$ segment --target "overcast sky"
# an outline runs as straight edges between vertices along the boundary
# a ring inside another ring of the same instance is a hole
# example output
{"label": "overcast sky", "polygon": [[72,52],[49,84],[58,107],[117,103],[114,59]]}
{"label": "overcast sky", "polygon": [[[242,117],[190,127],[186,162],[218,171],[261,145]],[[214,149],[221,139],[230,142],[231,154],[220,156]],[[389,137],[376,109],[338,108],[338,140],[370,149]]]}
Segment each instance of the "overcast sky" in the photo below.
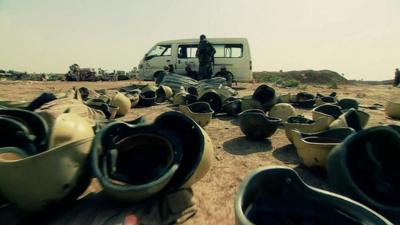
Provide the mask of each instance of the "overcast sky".
{"label": "overcast sky", "polygon": [[32,72],[67,72],[69,64],[77,63],[82,67],[129,70],[136,66],[145,53],[158,41],[185,38],[196,38],[203,33],[210,37],[246,37],[249,41],[255,71],[266,71],[314,69],[328,69],[344,74],[348,79],[383,80],[393,78],[395,68],[400,66],[400,0],[215,0],[205,0],[201,1],[187,0],[150,0],[144,1],[122,0],[67,0],[63,1],[37,0],[0,0],[0,68]]}

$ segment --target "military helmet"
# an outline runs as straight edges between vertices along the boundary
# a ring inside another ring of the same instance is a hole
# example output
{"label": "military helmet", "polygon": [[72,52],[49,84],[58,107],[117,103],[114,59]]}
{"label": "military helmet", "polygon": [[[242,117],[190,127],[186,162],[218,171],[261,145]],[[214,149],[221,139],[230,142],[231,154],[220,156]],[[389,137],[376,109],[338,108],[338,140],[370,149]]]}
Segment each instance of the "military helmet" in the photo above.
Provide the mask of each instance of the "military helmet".
{"label": "military helmet", "polygon": [[338,105],[343,109],[346,110],[351,108],[358,109],[359,104],[357,100],[352,98],[343,98],[338,101]]}
{"label": "military helmet", "polygon": [[325,167],[327,160],[329,152],[346,138],[356,132],[351,128],[335,128],[327,131],[312,133],[304,133],[297,130],[292,130],[293,145],[295,145],[297,154],[301,160],[303,164],[309,167]]}
{"label": "military helmet", "polygon": [[400,215],[400,184],[398,170],[398,165],[400,161],[400,135],[399,130],[389,126],[376,126],[359,131],[334,148],[329,155],[327,166],[328,176],[330,183],[338,190],[354,199],[363,203],[376,210],[389,215]]}
{"label": "military helmet", "polygon": [[151,90],[149,90],[141,93],[139,99],[139,105],[144,107],[148,107],[154,105],[156,101],[156,92]]}
{"label": "military helmet", "polygon": [[0,118],[6,118],[13,121],[21,126],[25,127],[28,131],[31,136],[33,145],[35,145],[37,152],[45,151],[48,146],[48,137],[49,129],[47,124],[41,116],[34,112],[26,110],[21,109],[9,108],[0,109]]}
{"label": "military helmet", "polygon": [[319,96],[321,97],[317,97],[316,100],[316,104],[317,106],[322,105],[328,103],[335,104],[337,101],[335,97],[327,96]]}
{"label": "military helmet", "polygon": [[180,187],[189,187],[205,176],[209,169],[210,169],[213,158],[213,145],[209,136],[198,124],[190,118],[179,112],[170,111],[162,114],[155,119],[154,123],[159,127],[165,128],[169,133],[179,139],[183,150],[182,160],[177,171],[168,186],[175,188]]}
{"label": "military helmet", "polygon": [[[28,155],[25,150],[17,147],[11,147],[0,148],[0,188],[3,196],[8,202],[13,203],[22,210],[33,211],[41,210],[52,206],[63,201],[75,200],[90,184],[90,174],[86,162],[87,157],[89,153],[92,137],[66,143],[35,155]],[[8,153],[13,153],[21,157],[10,159],[1,156]]]}
{"label": "military helmet", "polygon": [[83,139],[89,138],[93,138],[94,134],[93,129],[88,121],[84,118],[74,113],[67,112],[62,114],[56,118],[51,128],[49,140],[49,147],[52,148],[62,145],[66,143],[73,142]]}
{"label": "military helmet", "polygon": [[204,92],[203,92],[201,96],[198,99],[198,101],[204,102],[208,102],[215,113],[219,113],[220,112],[222,108],[223,100],[220,95],[216,90],[211,89]]}
{"label": "military helmet", "polygon": [[290,142],[293,142],[292,134],[292,130],[298,129],[301,132],[309,133],[318,132],[324,131],[328,129],[331,122],[332,122],[331,118],[325,117],[320,118],[316,121],[308,119],[302,116],[292,116],[294,117],[289,117],[286,122],[282,122],[285,128],[285,132],[287,137]]}
{"label": "military helmet", "polygon": [[400,103],[396,101],[392,100],[388,100],[386,103],[385,110],[386,115],[392,118],[396,119],[400,119]]}
{"label": "military helmet", "polygon": [[277,98],[275,90],[271,87],[267,85],[263,84],[258,87],[257,87],[252,96],[253,99],[259,101],[261,104],[264,110],[264,111],[268,111],[273,105],[277,103],[278,98]]}
{"label": "military helmet", "polygon": [[344,196],[323,190],[307,185],[294,170],[286,167],[263,167],[253,171],[251,174],[246,177],[240,186],[235,198],[234,205],[236,223],[240,225],[269,224],[326,224],[330,225],[345,224],[361,225],[362,224],[391,225],[392,223],[371,209],[351,199]]}
{"label": "military helmet", "polygon": [[297,114],[295,108],[291,105],[287,103],[278,103],[271,108],[268,114],[271,117],[273,117],[281,119],[283,121],[287,121],[287,117],[288,118]]}
{"label": "military helmet", "polygon": [[251,109],[257,109],[264,110],[264,108],[261,103],[257,100],[253,99],[252,96],[244,96],[241,100],[241,111],[245,111]]}
{"label": "military helmet", "polygon": [[184,105],[186,104],[186,100],[185,96],[189,94],[185,91],[181,91],[176,93],[175,94],[173,98],[173,104],[176,105]]}
{"label": "military helmet", "polygon": [[369,114],[363,111],[355,110],[354,108],[350,108],[348,111],[339,116],[339,118],[335,120],[330,124],[330,128],[346,127],[350,127],[356,130],[357,131],[362,130],[367,124],[369,120]]}
{"label": "military helmet", "polygon": [[99,181],[105,193],[114,199],[128,201],[135,201],[147,198],[161,191],[168,183],[176,172],[182,157],[182,151],[178,141],[162,128],[151,125],[140,125],[136,126],[121,122],[114,122],[102,129],[96,136],[92,144],[91,159],[91,166],[95,176]]}
{"label": "military helmet", "polygon": [[131,103],[131,108],[135,107],[137,104],[138,106],[138,104],[140,100],[140,93],[136,93],[132,92],[131,93],[127,93],[126,96],[127,97],[130,99]]}
{"label": "military helmet", "polygon": [[209,104],[206,102],[196,102],[191,104],[185,105],[181,105],[179,106],[179,110],[184,114],[192,119],[198,124],[202,127],[206,126],[210,121],[214,112],[211,108]]}
{"label": "military helmet", "polygon": [[109,104],[109,105],[119,107],[117,114],[119,116],[124,116],[129,113],[129,112],[131,108],[131,103],[130,99],[123,94],[118,92],[118,93],[113,96]]}
{"label": "military helmet", "polygon": [[271,117],[267,117],[263,111],[255,109],[257,110],[247,110],[241,113],[239,116],[240,129],[248,138],[257,140],[261,140],[269,137],[273,135],[276,131],[281,120],[282,119]]}
{"label": "military helmet", "polygon": [[30,133],[27,127],[18,121],[8,118],[0,117],[0,137],[1,135],[0,143],[0,147],[19,147],[25,149],[28,154],[34,154],[38,153],[37,147],[34,143],[35,136]]}
{"label": "military helmet", "polygon": [[227,99],[222,106],[222,112],[223,112],[230,116],[236,116],[242,111],[241,107],[242,101],[241,99]]}
{"label": "military helmet", "polygon": [[326,104],[320,105],[316,107],[312,110],[312,116],[313,120],[316,120],[322,117],[329,117],[333,120],[337,119],[342,113],[342,111],[341,107],[333,104],[327,103]]}
{"label": "military helmet", "polygon": [[315,104],[316,100],[315,96],[313,94],[306,92],[298,92],[295,97],[295,101],[292,101],[292,102],[295,106],[308,109],[309,108],[313,108]]}
{"label": "military helmet", "polygon": [[163,102],[170,99],[172,97],[173,93],[172,89],[168,86],[162,85],[160,85],[157,90],[156,93],[156,102],[159,103]]}
{"label": "military helmet", "polygon": [[157,86],[150,84],[147,85],[142,88],[141,89],[141,93],[147,92],[149,92],[147,91],[156,92],[158,88],[157,87]]}

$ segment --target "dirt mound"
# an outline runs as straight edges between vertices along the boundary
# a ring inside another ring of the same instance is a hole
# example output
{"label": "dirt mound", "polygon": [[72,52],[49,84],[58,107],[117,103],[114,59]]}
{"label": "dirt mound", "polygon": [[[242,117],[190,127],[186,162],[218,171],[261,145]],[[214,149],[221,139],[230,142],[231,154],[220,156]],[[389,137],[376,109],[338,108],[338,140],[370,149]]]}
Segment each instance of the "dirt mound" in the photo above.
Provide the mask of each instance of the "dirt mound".
{"label": "dirt mound", "polygon": [[315,70],[303,70],[301,71],[274,72],[263,71],[263,72],[253,72],[254,79],[258,82],[272,82],[276,83],[276,81],[281,80],[287,81],[288,80],[296,80],[302,83],[306,83],[325,84],[335,83],[344,84],[350,82],[338,73],[333,71],[327,70],[313,71]]}

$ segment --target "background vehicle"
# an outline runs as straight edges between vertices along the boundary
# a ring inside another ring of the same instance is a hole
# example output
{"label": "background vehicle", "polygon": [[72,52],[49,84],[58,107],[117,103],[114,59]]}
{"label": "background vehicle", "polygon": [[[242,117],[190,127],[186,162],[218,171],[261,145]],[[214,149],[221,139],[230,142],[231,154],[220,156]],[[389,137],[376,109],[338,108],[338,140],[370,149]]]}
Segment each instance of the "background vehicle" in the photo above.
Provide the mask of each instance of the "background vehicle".
{"label": "background vehicle", "polygon": [[[154,80],[163,70],[163,66],[172,66],[177,74],[187,75],[186,67],[190,66],[192,70],[198,71],[198,60],[195,55],[197,50],[199,39],[183,39],[179,40],[175,40],[159,42],[152,48],[145,55],[139,64],[139,80]],[[213,69],[213,76],[220,76],[218,75],[228,76],[237,81],[250,81],[253,79],[252,74],[252,65],[249,45],[246,38],[209,38],[208,40],[214,47],[216,51]]]}

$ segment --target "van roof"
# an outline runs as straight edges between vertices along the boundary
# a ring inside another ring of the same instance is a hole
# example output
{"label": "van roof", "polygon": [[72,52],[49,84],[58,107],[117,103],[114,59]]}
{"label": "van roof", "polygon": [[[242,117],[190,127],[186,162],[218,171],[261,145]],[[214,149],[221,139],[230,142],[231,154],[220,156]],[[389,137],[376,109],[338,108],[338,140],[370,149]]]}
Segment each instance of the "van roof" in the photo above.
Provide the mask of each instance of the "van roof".
{"label": "van roof", "polygon": [[[247,39],[245,38],[207,38],[208,41],[212,43],[228,42],[235,43],[240,43],[247,42]],[[159,42],[158,41],[157,45],[169,44],[186,43],[197,43],[199,42],[199,38],[195,38],[197,39],[183,39],[171,40]]]}

